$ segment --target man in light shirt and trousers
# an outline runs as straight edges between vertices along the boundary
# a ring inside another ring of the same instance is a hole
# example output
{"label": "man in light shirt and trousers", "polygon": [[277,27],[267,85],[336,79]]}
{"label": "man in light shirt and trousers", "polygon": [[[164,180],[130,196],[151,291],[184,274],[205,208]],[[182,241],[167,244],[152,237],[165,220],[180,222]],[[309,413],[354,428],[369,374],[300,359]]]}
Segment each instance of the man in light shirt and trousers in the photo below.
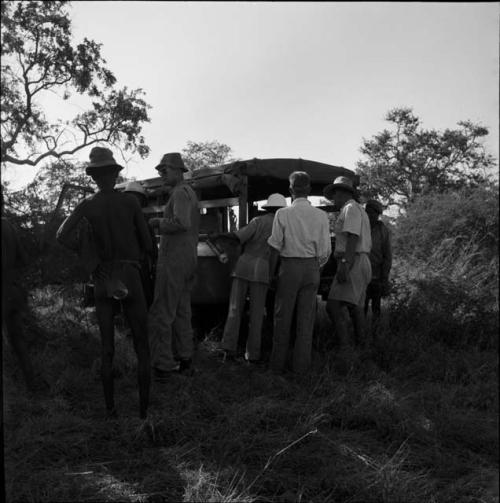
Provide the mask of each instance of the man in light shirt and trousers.
{"label": "man in light shirt and trousers", "polygon": [[225,359],[235,359],[242,315],[248,291],[250,312],[249,331],[246,346],[245,359],[250,363],[261,364],[261,346],[263,318],[270,277],[269,272],[269,264],[270,248],[267,242],[271,234],[275,214],[278,209],[288,206],[285,198],[282,194],[276,193],[269,196],[266,204],[261,207],[268,213],[255,217],[244,227],[234,232],[226,233],[211,234],[209,239],[230,238],[238,240],[244,247],[232,274],[233,278],[232,282],[228,314],[221,343]]}
{"label": "man in light shirt and trousers", "polygon": [[345,347],[348,343],[347,310],[351,312],[354,328],[355,343],[364,342],[364,305],[367,286],[370,282],[372,273],[369,255],[372,244],[369,218],[361,204],[354,200],[355,191],[352,182],[349,178],[341,176],[336,178],[333,183],[325,187],[324,192],[325,197],[331,200],[341,209],[334,228],[336,241],[334,255],[338,265],[336,274],[333,281],[327,302],[327,311],[335,326],[341,345]]}
{"label": "man in light shirt and trousers", "polygon": [[191,322],[191,289],[194,284],[197,261],[197,252],[199,221],[198,199],[194,191],[184,180],[183,173],[187,171],[180,153],[168,153],[163,156],[160,163],[156,168],[167,186],[172,187],[162,218],[150,218],[149,223],[160,236],[160,243],[156,273],[154,300],[149,312],[149,323],[151,338],[151,356],[154,379],[161,381],[176,371],[188,371],[191,366],[193,351],[193,330]]}
{"label": "man in light shirt and trousers", "polygon": [[272,233],[268,241],[271,248],[270,267],[270,275],[274,275],[278,258],[281,258],[275,302],[273,345],[270,366],[271,370],[279,372],[285,370],[293,314],[296,306],[297,332],[293,352],[292,370],[300,374],[308,369],[311,361],[312,339],[316,310],[317,294],[320,278],[320,269],[327,261],[331,253],[331,246],[328,217],[326,213],[312,206],[307,198],[311,191],[310,177],[306,172],[296,171],[289,176],[292,205],[277,211],[273,224]]}

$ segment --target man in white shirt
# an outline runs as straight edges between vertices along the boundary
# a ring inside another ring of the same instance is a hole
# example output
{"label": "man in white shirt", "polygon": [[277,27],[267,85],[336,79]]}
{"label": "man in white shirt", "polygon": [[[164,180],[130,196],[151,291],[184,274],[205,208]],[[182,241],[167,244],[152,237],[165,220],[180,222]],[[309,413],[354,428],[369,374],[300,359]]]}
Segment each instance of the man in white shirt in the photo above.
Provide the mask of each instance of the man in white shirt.
{"label": "man in white shirt", "polygon": [[364,335],[364,304],[367,286],[370,282],[372,273],[369,255],[372,244],[369,218],[361,204],[354,200],[354,188],[350,179],[341,176],[324,189],[324,195],[342,209],[335,223],[335,236],[336,242],[334,254],[338,264],[337,271],[332,284],[327,303],[327,311],[334,323],[341,345],[345,346],[348,341],[348,336],[346,314],[346,307],[351,311],[354,327],[355,343],[362,343]]}
{"label": "man in white shirt", "polygon": [[320,269],[327,261],[331,253],[331,246],[328,216],[322,211],[313,207],[307,198],[311,189],[309,176],[306,172],[296,171],[289,176],[292,205],[276,212],[271,235],[267,242],[271,246],[270,269],[271,278],[274,274],[278,258],[281,258],[275,302],[273,345],[270,366],[273,371],[284,371],[290,336],[290,331],[294,309],[296,305],[297,334],[294,347],[292,368],[294,372],[303,372],[308,369],[311,359],[312,337],[316,308],[316,297],[320,279]]}

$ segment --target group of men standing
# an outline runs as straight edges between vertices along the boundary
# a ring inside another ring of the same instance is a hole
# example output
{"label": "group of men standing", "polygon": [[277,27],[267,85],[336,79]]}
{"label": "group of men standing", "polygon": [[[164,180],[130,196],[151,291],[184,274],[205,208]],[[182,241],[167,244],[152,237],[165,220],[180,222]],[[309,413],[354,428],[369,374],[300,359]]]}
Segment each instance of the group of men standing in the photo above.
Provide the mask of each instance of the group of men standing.
{"label": "group of men standing", "polygon": [[269,369],[278,372],[285,371],[294,315],[296,322],[296,330],[291,367],[294,372],[305,372],[310,366],[313,330],[316,313],[316,304],[321,271],[333,251],[337,269],[327,302],[327,311],[335,326],[340,345],[349,345],[348,313],[353,322],[355,343],[365,342],[365,316],[371,300],[375,330],[380,314],[380,298],[387,290],[392,257],[388,230],[379,219],[383,206],[375,200],[368,201],[364,208],[356,199],[356,191],[350,179],[342,176],[324,188],[324,194],[341,211],[335,223],[335,250],[331,249],[330,226],[326,212],[312,206],[308,199],[311,189],[311,180],[306,172],[296,171],[289,178],[292,203],[288,208],[282,194],[271,194],[263,208],[269,213],[254,218],[248,225],[233,233],[211,234],[210,239],[237,238],[244,247],[234,270],[228,315],[220,348],[225,358],[234,359],[245,298],[249,291],[250,309],[249,335],[246,346],[245,357],[249,363],[261,363],[260,341],[264,304],[269,284],[275,276],[278,265],[274,310],[273,345]]}
{"label": "group of men standing", "polygon": [[[141,417],[146,417],[149,399],[151,369],[156,380],[162,381],[174,372],[190,371],[193,354],[193,336],[190,295],[195,279],[199,223],[198,197],[184,179],[185,166],[179,153],[165,154],[156,168],[170,192],[162,217],[146,221],[139,200],[128,192],[117,192],[114,188],[121,167],[114,159],[110,149],[94,147],[86,170],[100,190],[79,204],[58,230],[57,239],[68,247],[73,246],[72,234],[84,219],[90,228],[94,251],[95,306],[102,342],[102,377],[107,413],[112,416],[116,414],[113,390],[114,305],[119,298],[131,329],[138,362],[139,408]],[[270,283],[276,278],[273,343],[269,369],[281,373],[286,367],[294,311],[296,318],[296,332],[291,370],[304,373],[310,365],[317,296],[321,270],[332,254],[329,219],[325,212],[313,206],[308,199],[312,182],[306,172],[296,171],[289,178],[292,202],[289,207],[283,194],[271,194],[263,208],[267,213],[251,220],[248,225],[235,232],[209,235],[210,240],[227,238],[239,241],[243,248],[234,270],[228,315],[220,348],[227,358],[235,358],[243,309],[248,293],[250,300],[250,324],[245,357],[250,364],[262,364],[261,353],[262,322],[267,291]],[[375,202],[371,207],[377,214],[370,226],[369,204],[366,211],[355,199],[355,190],[349,178],[339,176],[323,193],[341,209],[335,225],[336,243],[334,253],[338,266],[327,302],[327,308],[342,343],[347,343],[346,310],[350,313],[357,337],[362,339],[366,291],[374,298],[381,289],[371,285],[372,276],[380,285],[387,279],[390,266],[375,271],[369,257],[372,249],[372,231],[382,207]],[[144,267],[156,261],[153,297],[147,300]],[[382,240],[387,252],[388,235],[376,230],[373,236],[375,243]],[[159,251],[156,246],[155,234],[160,236]]]}

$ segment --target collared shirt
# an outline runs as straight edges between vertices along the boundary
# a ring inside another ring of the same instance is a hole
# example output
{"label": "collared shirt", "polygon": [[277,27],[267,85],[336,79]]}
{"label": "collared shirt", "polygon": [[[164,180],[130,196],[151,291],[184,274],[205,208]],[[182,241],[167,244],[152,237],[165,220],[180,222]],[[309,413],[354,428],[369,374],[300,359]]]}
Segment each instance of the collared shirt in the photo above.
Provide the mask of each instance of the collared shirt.
{"label": "collared shirt", "polygon": [[392,251],[389,231],[382,221],[378,220],[371,229],[372,247],[370,253],[370,260],[372,267],[372,279],[378,279],[387,280],[392,264]]}
{"label": "collared shirt", "polygon": [[182,258],[187,258],[191,259],[197,255],[197,251],[199,224],[199,216],[198,199],[193,189],[186,182],[181,182],[172,189],[159,224],[160,246],[158,254],[160,258],[164,257],[168,254],[171,258],[175,254]]}
{"label": "collared shirt", "polygon": [[335,250],[335,255],[345,253],[347,242],[347,232],[359,236],[356,244],[355,253],[369,253],[372,245],[369,218],[361,204],[351,199],[344,204],[336,221],[335,226],[335,237],[336,241]]}
{"label": "collared shirt", "polygon": [[329,228],[329,221],[326,213],[312,206],[306,198],[298,198],[293,201],[291,206],[280,209],[276,212],[272,230],[272,234],[268,241],[269,245],[278,250],[281,257],[298,258],[317,258],[321,267],[326,263],[331,253],[331,244]]}
{"label": "collared shirt", "polygon": [[270,250],[267,241],[271,234],[274,217],[274,213],[269,213],[264,215],[253,218],[248,225],[235,232],[241,244],[244,246],[243,251],[238,260],[232,275],[239,278],[249,281],[265,283],[269,283],[269,262]]}

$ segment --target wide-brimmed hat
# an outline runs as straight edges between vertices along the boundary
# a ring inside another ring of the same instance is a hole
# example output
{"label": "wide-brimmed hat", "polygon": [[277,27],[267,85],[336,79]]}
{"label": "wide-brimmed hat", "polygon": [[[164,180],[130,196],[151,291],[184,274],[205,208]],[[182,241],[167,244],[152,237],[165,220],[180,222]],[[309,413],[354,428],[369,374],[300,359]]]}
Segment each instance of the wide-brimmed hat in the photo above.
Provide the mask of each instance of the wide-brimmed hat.
{"label": "wide-brimmed hat", "polygon": [[124,192],[133,192],[138,193],[146,197],[147,195],[145,190],[139,182],[135,181],[129,181],[125,187]]}
{"label": "wide-brimmed hat", "polygon": [[262,205],[263,210],[264,209],[279,208],[286,207],[287,205],[286,199],[282,194],[278,193],[274,193],[269,196],[266,204]]}
{"label": "wide-brimmed hat", "polygon": [[157,171],[162,166],[180,169],[184,172],[186,172],[189,170],[185,166],[182,158],[180,153],[168,153],[164,154],[159,164],[155,168]]}
{"label": "wide-brimmed hat", "polygon": [[352,180],[344,176],[340,176],[335,179],[333,183],[328,185],[324,188],[323,193],[325,197],[331,200],[333,196],[334,190],[339,189],[347,191],[354,195],[355,191]]}
{"label": "wide-brimmed hat", "polygon": [[369,209],[368,208],[372,209],[378,213],[378,214],[382,214],[383,212],[383,208],[382,204],[378,201],[374,199],[371,199],[366,202],[365,206],[365,210]]}
{"label": "wide-brimmed hat", "polygon": [[101,168],[112,168],[110,167],[118,168],[118,172],[124,168],[121,165],[117,164],[110,149],[102,147],[93,147],[89,155],[90,161],[86,168],[86,173],[89,175],[94,175],[108,170],[104,170]]}

